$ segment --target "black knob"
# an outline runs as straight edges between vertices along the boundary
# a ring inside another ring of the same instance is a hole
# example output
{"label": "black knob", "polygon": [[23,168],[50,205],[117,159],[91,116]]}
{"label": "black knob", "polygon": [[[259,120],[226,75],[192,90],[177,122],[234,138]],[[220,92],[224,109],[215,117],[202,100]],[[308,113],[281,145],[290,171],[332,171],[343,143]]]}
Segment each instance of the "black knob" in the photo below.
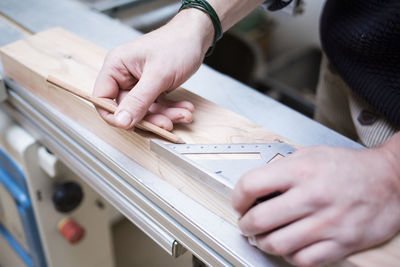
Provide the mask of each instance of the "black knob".
{"label": "black knob", "polygon": [[56,186],[53,193],[52,199],[56,210],[63,213],[72,211],[79,206],[82,201],[83,197],[83,191],[81,187],[78,183],[74,182],[66,182]]}

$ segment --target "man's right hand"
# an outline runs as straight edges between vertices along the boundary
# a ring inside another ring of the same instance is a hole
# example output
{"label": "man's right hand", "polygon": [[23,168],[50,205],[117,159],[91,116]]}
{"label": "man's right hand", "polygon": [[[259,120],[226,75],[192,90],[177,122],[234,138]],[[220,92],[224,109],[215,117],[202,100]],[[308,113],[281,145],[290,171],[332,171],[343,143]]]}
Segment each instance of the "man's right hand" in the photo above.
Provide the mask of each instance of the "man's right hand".
{"label": "man's right hand", "polygon": [[[118,106],[115,115],[101,109],[97,109],[101,116],[111,125],[127,129],[132,127],[143,118],[167,130],[171,130],[174,122],[188,122],[192,120],[193,105],[187,101],[172,103],[157,99],[160,94],[175,89],[188,79],[200,66],[206,52],[214,40],[214,27],[208,14],[195,8],[189,8],[181,11],[166,25],[129,43],[120,46],[110,51],[105,59],[103,66],[96,80],[93,96],[104,98]],[[213,7],[220,19],[223,31],[225,31],[265,0],[208,0],[209,4]],[[149,111],[149,115],[145,116]]]}
{"label": "man's right hand", "polygon": [[207,14],[195,9],[188,9],[180,12],[166,25],[148,34],[142,36],[133,41],[115,48],[108,53],[95,84],[93,95],[107,100],[118,106],[114,115],[102,109],[97,109],[102,118],[112,125],[126,129],[132,128],[135,124],[143,118],[167,130],[171,130],[174,123],[191,123],[194,106],[188,101],[173,102],[168,101],[163,97],[158,97],[163,93],[173,90],[187,80],[200,66],[206,52],[213,40],[213,27]]}

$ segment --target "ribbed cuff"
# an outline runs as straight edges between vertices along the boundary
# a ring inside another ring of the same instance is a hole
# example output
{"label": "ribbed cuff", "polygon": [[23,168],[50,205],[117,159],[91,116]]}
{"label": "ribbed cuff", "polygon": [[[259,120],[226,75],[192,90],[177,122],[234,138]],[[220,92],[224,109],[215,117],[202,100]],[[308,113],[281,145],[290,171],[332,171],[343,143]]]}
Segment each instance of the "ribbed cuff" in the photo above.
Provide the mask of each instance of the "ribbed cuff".
{"label": "ribbed cuff", "polygon": [[270,11],[276,11],[284,8],[290,4],[294,0],[266,0],[261,6],[262,8],[267,10]]}

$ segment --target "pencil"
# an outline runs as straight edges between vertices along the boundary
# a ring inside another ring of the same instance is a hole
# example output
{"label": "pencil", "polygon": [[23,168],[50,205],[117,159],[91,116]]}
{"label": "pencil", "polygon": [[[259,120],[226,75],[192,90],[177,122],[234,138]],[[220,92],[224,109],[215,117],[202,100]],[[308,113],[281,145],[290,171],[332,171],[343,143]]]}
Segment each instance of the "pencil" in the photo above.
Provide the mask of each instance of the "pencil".
{"label": "pencil", "polygon": [[[47,78],[48,82],[56,86],[77,96],[90,102],[96,106],[101,108],[111,113],[115,113],[117,106],[113,105],[105,100],[91,95],[49,74]],[[136,123],[135,126],[140,129],[151,132],[159,136],[164,138],[169,141],[179,144],[184,144],[185,142],[178,136],[145,120],[143,120]]]}

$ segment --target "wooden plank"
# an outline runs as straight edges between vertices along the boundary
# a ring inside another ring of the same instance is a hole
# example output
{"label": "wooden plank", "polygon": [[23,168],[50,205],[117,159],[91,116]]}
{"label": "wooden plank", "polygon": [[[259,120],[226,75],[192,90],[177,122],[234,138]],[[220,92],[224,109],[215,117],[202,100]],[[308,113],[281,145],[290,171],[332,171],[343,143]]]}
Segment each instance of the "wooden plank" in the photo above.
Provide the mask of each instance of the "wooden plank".
{"label": "wooden plank", "polygon": [[[52,75],[79,88],[87,93],[91,94],[95,79],[107,51],[60,28],[54,28],[6,46],[0,49],[2,61],[6,75],[34,93],[39,97],[87,128],[131,158],[222,218],[234,225],[238,217],[231,207],[230,203],[207,187],[181,172],[169,163],[150,152],[148,138],[157,138],[154,135],[139,131],[135,132],[118,129],[107,125],[99,116],[91,104],[47,83],[46,76]],[[173,132],[182,137],[187,143],[208,143],[253,142],[290,142],[282,137],[257,125],[249,120],[185,90],[180,88],[168,95],[171,100],[191,100],[196,107],[193,124],[176,126]],[[400,246],[399,237],[384,246],[351,256],[345,263],[360,266],[365,266],[387,264],[388,260],[396,265],[400,264]]]}

